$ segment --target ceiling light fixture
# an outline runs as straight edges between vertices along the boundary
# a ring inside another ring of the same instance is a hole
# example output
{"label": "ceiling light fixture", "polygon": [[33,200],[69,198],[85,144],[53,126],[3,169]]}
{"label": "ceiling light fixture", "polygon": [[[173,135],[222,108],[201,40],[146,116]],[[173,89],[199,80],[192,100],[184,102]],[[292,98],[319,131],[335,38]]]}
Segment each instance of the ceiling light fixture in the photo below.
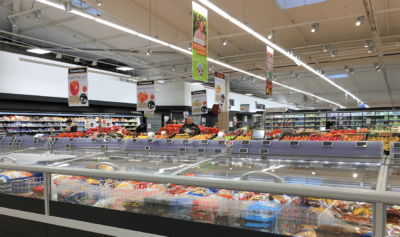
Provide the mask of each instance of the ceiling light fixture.
{"label": "ceiling light fixture", "polygon": [[189,45],[189,48],[187,49],[192,50],[192,41]]}
{"label": "ceiling light fixture", "polygon": [[221,38],[220,40],[222,45],[225,45],[223,46],[227,45],[227,38]]}
{"label": "ceiling light fixture", "polygon": [[149,47],[147,54],[148,56],[152,53],[152,49],[150,48]]}
{"label": "ceiling light fixture", "polygon": [[96,18],[95,21],[108,26],[121,30],[134,35],[138,35],[138,32],[132,30],[115,24],[108,21],[103,20],[99,18]]}
{"label": "ceiling light fixture", "polygon": [[362,24],[364,24],[364,16],[361,16],[357,18],[356,22],[356,26],[358,26]]}
{"label": "ceiling light fixture", "polygon": [[272,39],[273,36],[274,38],[274,30],[271,30],[268,36],[268,39]]}
{"label": "ceiling light fixture", "polygon": [[37,1],[48,5],[59,9],[64,10],[64,8],[62,4],[58,3],[59,4],[55,3],[51,2],[52,1],[44,0],[35,0]]}
{"label": "ceiling light fixture", "polygon": [[37,48],[30,48],[32,49],[27,49],[26,51],[31,53],[40,54],[44,54],[51,53],[51,51],[43,49]]}
{"label": "ceiling light fixture", "polygon": [[332,50],[331,56],[333,57],[337,56],[337,54],[338,50]]}
{"label": "ceiling light fixture", "polygon": [[293,76],[295,75],[294,71],[290,71],[290,75]]}
{"label": "ceiling light fixture", "polygon": [[97,66],[97,61],[93,61],[92,64],[92,66]]}
{"label": "ceiling light fixture", "polygon": [[379,72],[381,70],[379,66],[378,68],[375,69]]}
{"label": "ceiling light fixture", "polygon": [[290,55],[293,55],[293,49],[289,49],[287,53]]}
{"label": "ceiling light fixture", "polygon": [[296,77],[299,78],[300,78],[300,77],[299,73],[296,73]]}
{"label": "ceiling light fixture", "polygon": [[277,76],[275,74],[273,77],[273,80],[277,81],[275,80],[277,80]]}
{"label": "ceiling light fixture", "polygon": [[33,14],[35,18],[35,20],[41,19],[41,11],[39,10],[35,11],[34,10]]}
{"label": "ceiling light fixture", "polygon": [[195,82],[190,83],[193,85],[201,85],[203,83]]}
{"label": "ceiling light fixture", "polygon": [[314,33],[315,31],[319,31],[319,23],[316,23],[312,24],[312,27],[311,32]]}
{"label": "ceiling light fixture", "polygon": [[354,74],[354,70],[352,69],[349,70],[350,74]]}
{"label": "ceiling light fixture", "polygon": [[321,74],[322,73],[322,69],[320,68],[318,68],[317,71],[317,73]]}
{"label": "ceiling light fixture", "polygon": [[330,48],[330,44],[326,44],[328,45],[324,45],[324,52],[327,52]]}
{"label": "ceiling light fixture", "polygon": [[172,66],[172,71],[175,71],[176,69],[175,65]]}
{"label": "ceiling light fixture", "polygon": [[365,46],[366,48],[370,46],[370,40],[365,40],[364,44],[364,48]]}
{"label": "ceiling light fixture", "polygon": [[370,53],[374,51],[374,46],[372,45],[368,47],[368,53]]}
{"label": "ceiling light fixture", "polygon": [[214,70],[214,65],[212,64],[209,66],[209,70]]}
{"label": "ceiling light fixture", "polygon": [[247,96],[252,96],[254,94],[248,93],[244,94]]}
{"label": "ceiling light fixture", "polygon": [[80,62],[80,58],[78,57],[77,56],[74,60],[74,62]]}
{"label": "ceiling light fixture", "polygon": [[102,4],[102,0],[95,0],[95,1],[98,7],[99,6]]}
{"label": "ceiling light fixture", "polygon": [[61,5],[63,5],[65,11],[70,12],[72,11],[72,2],[70,1],[66,2],[65,2]]}
{"label": "ceiling light fixture", "polygon": [[56,57],[57,59],[61,59],[62,57],[62,53],[57,53]]}
{"label": "ceiling light fixture", "polygon": [[375,68],[379,68],[380,67],[379,63],[376,63],[374,64]]}
{"label": "ceiling light fixture", "polygon": [[349,67],[347,66],[344,67],[344,68],[346,72],[349,71]]}
{"label": "ceiling light fixture", "polygon": [[123,66],[115,68],[118,70],[125,71],[129,71],[134,70],[134,68]]}

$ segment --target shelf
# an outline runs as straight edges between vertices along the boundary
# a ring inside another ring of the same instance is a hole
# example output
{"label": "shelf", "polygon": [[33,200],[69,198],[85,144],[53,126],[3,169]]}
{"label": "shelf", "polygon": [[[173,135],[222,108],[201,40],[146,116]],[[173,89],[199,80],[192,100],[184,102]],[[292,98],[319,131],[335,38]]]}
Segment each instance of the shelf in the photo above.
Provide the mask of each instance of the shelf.
{"label": "shelf", "polygon": [[[48,131],[42,130],[39,130],[35,131],[12,131],[8,133],[31,133],[46,132],[62,132],[62,130],[54,130]],[[82,129],[81,131],[83,131]]]}

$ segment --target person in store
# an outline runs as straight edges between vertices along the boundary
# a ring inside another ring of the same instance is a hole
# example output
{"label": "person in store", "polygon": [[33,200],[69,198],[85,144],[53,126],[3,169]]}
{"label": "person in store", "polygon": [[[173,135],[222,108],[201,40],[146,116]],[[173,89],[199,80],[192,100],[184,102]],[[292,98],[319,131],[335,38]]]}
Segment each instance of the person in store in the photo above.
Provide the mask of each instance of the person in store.
{"label": "person in store", "polygon": [[74,122],[70,119],[69,118],[66,122],[66,126],[67,124],[66,128],[63,129],[63,132],[77,132],[78,128],[78,125],[76,123],[72,123]]}
{"label": "person in store", "polygon": [[168,119],[168,121],[166,123],[167,125],[172,124],[173,124],[173,123],[172,119]]}
{"label": "person in store", "polygon": [[192,117],[188,117],[185,124],[180,128],[180,133],[182,134],[184,133],[197,135],[200,134],[200,130],[198,126],[198,125],[193,123]]}
{"label": "person in store", "polygon": [[239,123],[238,126],[238,128],[242,128],[242,123]]}
{"label": "person in store", "polygon": [[141,123],[136,129],[136,133],[138,134],[147,132],[146,131],[146,125],[145,127],[146,124],[145,123]]}

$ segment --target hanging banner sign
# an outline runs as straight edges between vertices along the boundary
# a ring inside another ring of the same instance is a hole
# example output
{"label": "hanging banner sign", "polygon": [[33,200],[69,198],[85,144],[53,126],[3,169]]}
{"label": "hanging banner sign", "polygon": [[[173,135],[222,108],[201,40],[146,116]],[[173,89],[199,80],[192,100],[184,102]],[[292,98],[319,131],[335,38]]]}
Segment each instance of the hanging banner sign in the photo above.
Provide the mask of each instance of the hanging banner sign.
{"label": "hanging banner sign", "polygon": [[192,115],[201,114],[206,114],[208,113],[207,102],[207,95],[206,90],[200,90],[198,91],[193,91],[191,92],[192,110]]}
{"label": "hanging banner sign", "polygon": [[207,46],[208,42],[207,38],[208,32],[208,27],[207,16],[208,12],[205,8],[194,2],[192,2],[192,31],[193,29],[192,36],[193,34],[192,43],[192,50],[193,54],[192,59],[192,73],[193,79],[199,80],[201,81],[208,82],[207,65],[208,67],[207,60],[207,55],[208,51]]}
{"label": "hanging banner sign", "polygon": [[267,59],[266,64],[267,62],[266,69],[266,95],[272,96],[272,90],[273,84],[272,86],[273,70],[273,65],[274,49],[268,46],[267,47]]}
{"label": "hanging banner sign", "polygon": [[146,117],[150,117],[154,116],[154,112],[156,108],[155,97],[155,81],[153,80],[151,81],[141,81],[137,82],[137,111],[144,111],[144,114]]}
{"label": "hanging banner sign", "polygon": [[215,72],[215,103],[220,104],[224,104],[225,100],[225,75],[221,73],[217,72]]}
{"label": "hanging banner sign", "polygon": [[240,104],[240,112],[249,112],[250,110],[250,104]]}
{"label": "hanging banner sign", "polygon": [[265,112],[285,112],[287,111],[287,107],[278,107],[276,108],[267,108],[266,107]]}
{"label": "hanging banner sign", "polygon": [[89,106],[88,91],[88,72],[87,67],[79,67],[77,68],[69,68],[68,71],[68,99],[69,105],[70,107],[77,106]]}
{"label": "hanging banner sign", "polygon": [[97,122],[97,120],[92,118],[86,118],[85,121],[85,130],[89,130],[91,128],[96,128],[98,127]]}
{"label": "hanging banner sign", "polygon": [[105,119],[102,119],[102,128],[108,128],[113,126],[112,121],[112,119],[108,119],[109,118]]}

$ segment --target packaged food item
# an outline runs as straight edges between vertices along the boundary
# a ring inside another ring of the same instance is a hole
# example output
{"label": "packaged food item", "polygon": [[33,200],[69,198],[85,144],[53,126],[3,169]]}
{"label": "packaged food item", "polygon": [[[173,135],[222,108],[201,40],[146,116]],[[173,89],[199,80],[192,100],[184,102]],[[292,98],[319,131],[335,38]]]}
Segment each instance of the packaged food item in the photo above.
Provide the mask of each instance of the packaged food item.
{"label": "packaged food item", "polygon": [[372,236],[371,228],[361,227],[356,227],[351,225],[341,224],[321,224],[315,231],[318,237],[331,237],[340,236],[357,237],[368,236]]}
{"label": "packaged food item", "polygon": [[30,185],[30,179],[34,178],[35,177],[32,173],[28,172],[18,171],[7,171],[0,173],[0,193],[17,195],[21,196],[25,196],[29,195],[29,192],[31,192]]}
{"label": "packaged food item", "polygon": [[35,176],[33,174],[29,172],[19,171],[6,171],[1,173],[0,174],[0,184],[9,182],[14,181],[18,179],[23,179],[33,177]]}
{"label": "packaged food item", "polygon": [[193,221],[193,220],[190,215],[190,213],[192,209],[194,200],[199,197],[198,196],[192,195],[186,193],[178,196],[171,199],[169,203],[169,210],[170,216],[171,218],[184,220]]}

